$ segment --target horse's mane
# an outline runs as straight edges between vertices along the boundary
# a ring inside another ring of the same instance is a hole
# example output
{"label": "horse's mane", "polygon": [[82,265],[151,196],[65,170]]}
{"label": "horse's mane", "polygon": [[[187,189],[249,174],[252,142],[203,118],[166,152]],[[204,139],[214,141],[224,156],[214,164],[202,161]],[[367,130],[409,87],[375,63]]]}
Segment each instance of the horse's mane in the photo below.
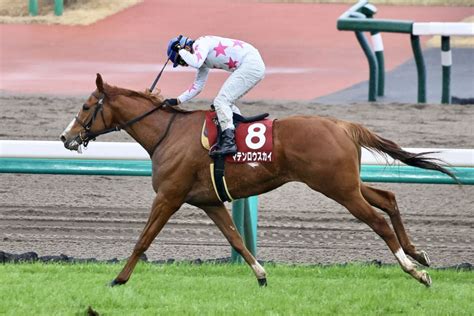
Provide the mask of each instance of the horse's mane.
{"label": "horse's mane", "polygon": [[155,94],[148,93],[131,90],[114,86],[111,86],[107,84],[104,84],[104,88],[107,95],[111,97],[121,95],[129,97],[136,97],[143,98],[150,101],[151,102],[156,106],[162,106],[164,101],[164,98],[159,92]]}
{"label": "horse's mane", "polygon": [[104,87],[105,91],[108,96],[112,97],[120,95],[130,97],[136,97],[145,99],[151,102],[154,106],[159,107],[163,107],[164,110],[172,111],[176,112],[185,113],[192,112],[183,109],[177,106],[164,106],[164,99],[159,90],[157,93],[153,93],[136,91],[109,85],[104,83]]}

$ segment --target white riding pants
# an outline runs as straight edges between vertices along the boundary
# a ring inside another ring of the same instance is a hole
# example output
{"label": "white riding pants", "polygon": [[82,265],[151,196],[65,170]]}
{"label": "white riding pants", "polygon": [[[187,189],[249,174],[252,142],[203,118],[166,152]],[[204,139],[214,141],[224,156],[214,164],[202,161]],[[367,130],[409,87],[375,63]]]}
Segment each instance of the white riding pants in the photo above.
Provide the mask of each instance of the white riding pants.
{"label": "white riding pants", "polygon": [[224,83],[214,101],[214,105],[220,125],[221,129],[224,130],[229,128],[234,130],[233,119],[232,121],[233,112],[240,114],[240,110],[234,103],[243,96],[255,86],[260,81],[264,78],[265,72],[265,65],[258,51],[259,50],[253,50],[246,55],[242,61],[240,67],[233,72]]}

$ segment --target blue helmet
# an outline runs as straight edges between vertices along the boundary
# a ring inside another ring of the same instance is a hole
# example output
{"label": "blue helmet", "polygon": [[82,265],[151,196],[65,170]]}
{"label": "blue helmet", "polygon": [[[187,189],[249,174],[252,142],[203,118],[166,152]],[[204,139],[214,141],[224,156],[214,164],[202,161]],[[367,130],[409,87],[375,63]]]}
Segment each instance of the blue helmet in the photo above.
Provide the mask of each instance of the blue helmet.
{"label": "blue helmet", "polygon": [[175,44],[179,42],[179,45],[184,48],[186,46],[192,45],[193,41],[192,39],[181,35],[180,36],[173,38],[169,41],[167,51],[167,55],[169,58],[173,63],[173,67],[177,67],[178,65],[178,58],[179,54],[172,49]]}

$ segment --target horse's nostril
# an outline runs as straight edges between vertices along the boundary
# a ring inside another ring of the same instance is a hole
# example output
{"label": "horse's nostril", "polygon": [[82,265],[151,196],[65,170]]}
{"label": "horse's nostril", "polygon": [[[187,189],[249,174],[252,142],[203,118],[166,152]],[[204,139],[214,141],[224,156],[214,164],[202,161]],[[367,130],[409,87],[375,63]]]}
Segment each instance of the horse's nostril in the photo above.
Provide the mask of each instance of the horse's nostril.
{"label": "horse's nostril", "polygon": [[66,137],[63,135],[62,136],[61,134],[60,139],[63,143],[66,141]]}

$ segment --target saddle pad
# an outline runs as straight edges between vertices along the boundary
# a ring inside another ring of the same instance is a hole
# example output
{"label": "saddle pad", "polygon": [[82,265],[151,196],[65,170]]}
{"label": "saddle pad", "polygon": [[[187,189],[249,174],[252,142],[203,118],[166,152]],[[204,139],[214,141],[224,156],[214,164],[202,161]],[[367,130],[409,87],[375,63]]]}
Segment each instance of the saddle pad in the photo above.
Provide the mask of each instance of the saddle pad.
{"label": "saddle pad", "polygon": [[[236,137],[236,143],[238,152],[234,155],[228,155],[226,158],[226,162],[232,163],[267,162],[272,162],[274,158],[273,151],[273,124],[274,120],[264,119],[264,120],[248,123],[239,123],[235,133]],[[203,125],[201,140],[203,147],[208,150],[217,142],[217,137],[218,133],[217,126],[218,122],[216,112],[211,111],[207,111],[205,121]]]}

